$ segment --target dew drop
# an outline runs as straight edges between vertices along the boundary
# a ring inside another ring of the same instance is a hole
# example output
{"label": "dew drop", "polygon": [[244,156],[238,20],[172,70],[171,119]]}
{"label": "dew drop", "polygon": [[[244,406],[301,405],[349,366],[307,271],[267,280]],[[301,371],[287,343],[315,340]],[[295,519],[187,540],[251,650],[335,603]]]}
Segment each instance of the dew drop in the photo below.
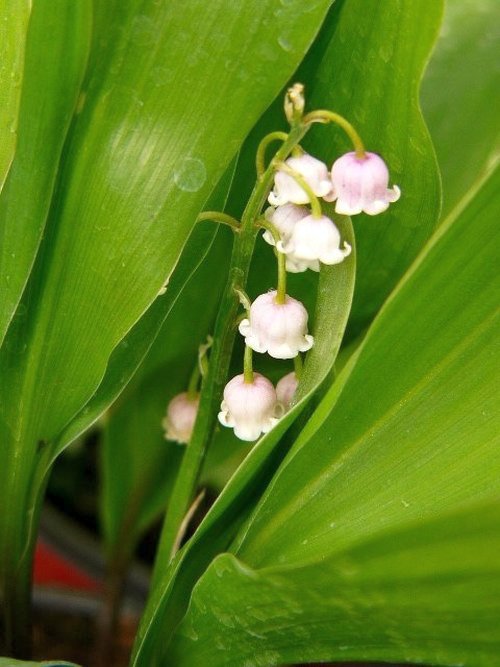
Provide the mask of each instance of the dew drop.
{"label": "dew drop", "polygon": [[196,192],[202,187],[205,182],[207,177],[205,165],[199,158],[188,158],[183,159],[174,174],[174,181],[178,188],[187,192]]}
{"label": "dew drop", "polygon": [[293,50],[293,46],[285,37],[281,36],[279,37],[278,38],[278,43],[281,48],[286,52],[292,52]]}

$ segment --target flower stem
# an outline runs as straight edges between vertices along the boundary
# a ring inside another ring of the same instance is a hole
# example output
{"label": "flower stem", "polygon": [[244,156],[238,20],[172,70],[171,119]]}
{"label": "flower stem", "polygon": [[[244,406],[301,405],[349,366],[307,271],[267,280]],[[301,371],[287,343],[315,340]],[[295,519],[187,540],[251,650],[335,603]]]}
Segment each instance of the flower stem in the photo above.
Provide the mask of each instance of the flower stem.
{"label": "flower stem", "polygon": [[297,183],[307,194],[311,207],[311,212],[314,218],[318,218],[322,217],[322,211],[320,202],[318,198],[303,176],[284,162],[275,161],[274,162],[276,168],[292,177]]}
{"label": "flower stem", "polygon": [[253,367],[253,352],[252,348],[245,344],[244,359],[244,382],[248,384],[253,384],[254,380]]}
{"label": "flower stem", "polygon": [[309,124],[316,122],[325,123],[333,122],[343,129],[350,139],[354,147],[357,158],[366,158],[366,153],[365,148],[361,138],[351,123],[342,116],[341,115],[331,111],[322,109],[310,112],[304,117],[303,122]]}
{"label": "flower stem", "polygon": [[279,252],[276,248],[276,253],[278,265],[278,272],[277,293],[275,299],[276,303],[281,305],[285,303],[286,299],[286,281],[287,277],[286,272],[286,254]]}
{"label": "flower stem", "polygon": [[212,211],[206,211],[198,215],[197,221],[199,222],[209,220],[230,226],[235,232],[240,232],[240,222],[233,217],[227,214],[222,212]]}
{"label": "flower stem", "polygon": [[300,380],[301,374],[302,374],[303,364],[302,358],[299,352],[294,358],[294,370],[297,380]]}
{"label": "flower stem", "polygon": [[286,299],[286,282],[287,278],[286,271],[286,255],[280,252],[277,248],[278,243],[281,241],[281,236],[277,228],[270,222],[263,218],[262,218],[257,221],[258,226],[268,230],[271,234],[275,243],[275,254],[277,258],[278,266],[278,270],[277,293],[275,301],[279,304],[284,304]]}
{"label": "flower stem", "polygon": [[261,141],[258,147],[256,155],[256,166],[257,176],[260,177],[264,174],[266,169],[265,162],[265,154],[268,147],[272,142],[280,140],[284,142],[288,138],[288,134],[282,131],[275,131],[265,136]]}
{"label": "flower stem", "polygon": [[[255,223],[261,212],[273,182],[275,169],[274,160],[258,179],[242,217],[240,233],[235,235],[228,280],[222,297],[214,331],[214,339],[207,376],[203,377],[199,408],[189,447],[185,450],[182,461],[170,499],[157,553],[152,585],[154,586],[174,555],[177,547],[176,538],[180,527],[196,493],[197,483],[208,445],[212,437],[223,388],[227,377],[236,331],[234,325],[238,310],[238,302],[234,290],[245,286],[252,257],[256,236],[258,229]],[[299,143],[309,128],[301,123],[293,125],[287,138],[277,152],[274,159],[281,161],[286,159],[295,145]]]}
{"label": "flower stem", "polygon": [[198,386],[200,378],[201,372],[200,364],[198,358],[195,365],[193,368],[190,378],[187,391],[187,395],[190,400],[194,400],[198,393]]}

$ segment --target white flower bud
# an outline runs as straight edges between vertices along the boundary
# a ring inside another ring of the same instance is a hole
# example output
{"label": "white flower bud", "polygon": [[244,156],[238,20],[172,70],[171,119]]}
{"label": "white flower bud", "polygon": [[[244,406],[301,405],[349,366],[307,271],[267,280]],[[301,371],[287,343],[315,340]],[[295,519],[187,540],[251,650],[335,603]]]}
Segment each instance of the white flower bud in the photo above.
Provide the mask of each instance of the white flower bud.
{"label": "white flower bud", "polygon": [[307,328],[308,314],[302,303],[287,295],[283,304],[276,303],[276,296],[277,292],[274,290],[265,294],[260,295],[251,305],[249,319],[244,319],[239,326],[239,331],[245,338],[246,344],[256,352],[267,353],[271,356],[278,359],[289,359],[295,357],[300,352],[305,352],[312,347],[314,340],[312,336],[307,334]]}
{"label": "white flower bud", "polygon": [[[311,189],[317,197],[324,197],[332,192],[332,183],[328,173],[328,169],[324,163],[307,154],[296,157],[291,157],[286,160],[285,164],[302,176]],[[278,170],[275,176],[274,188],[268,198],[269,203],[274,206],[280,206],[287,203],[302,204],[309,204],[309,196],[302,188],[292,176],[282,171]]]}
{"label": "white flower bud", "polygon": [[290,254],[297,263],[303,262],[307,268],[315,268],[318,261],[328,265],[333,265],[341,262],[351,253],[351,246],[345,242],[342,250],[340,246],[340,233],[331,219],[325,216],[316,219],[311,215],[296,223],[291,237],[287,243],[278,243],[277,249],[286,254]]}
{"label": "white flower bud", "polygon": [[284,412],[287,412],[290,408],[296,392],[298,384],[298,380],[295,372],[290,372],[279,380],[276,386],[276,393],[278,402],[283,408]]}
{"label": "white flower bud", "polygon": [[167,407],[166,415],[162,422],[162,426],[165,432],[164,435],[165,439],[176,441],[181,444],[189,444],[197,414],[199,402],[199,394],[192,398],[189,397],[187,391],[175,396],[170,402]]}
{"label": "white flower bud", "polygon": [[337,158],[331,169],[331,177],[334,191],[328,197],[329,202],[336,200],[336,213],[347,215],[353,215],[364,212],[369,215],[376,215],[386,210],[390,203],[397,201],[400,197],[401,192],[398,185],[388,189],[389,173],[386,165],[381,157],[374,153],[367,152],[364,157],[357,157],[354,151]]}
{"label": "white flower bud", "polygon": [[235,436],[244,441],[256,441],[262,433],[267,433],[278,421],[278,415],[282,414],[282,409],[278,406],[274,387],[270,381],[260,374],[254,372],[252,384],[246,382],[243,374],[237,376],[228,382],[224,390],[223,399],[218,419],[223,426],[234,428]]}

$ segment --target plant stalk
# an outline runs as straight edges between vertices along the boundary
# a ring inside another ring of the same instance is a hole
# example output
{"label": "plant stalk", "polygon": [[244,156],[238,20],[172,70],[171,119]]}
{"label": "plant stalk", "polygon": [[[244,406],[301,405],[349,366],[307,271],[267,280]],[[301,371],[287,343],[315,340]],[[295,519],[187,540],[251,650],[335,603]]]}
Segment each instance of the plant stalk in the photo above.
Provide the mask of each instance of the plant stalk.
{"label": "plant stalk", "polygon": [[[170,500],[159,543],[153,576],[153,587],[175,554],[176,538],[181,524],[195,495],[199,476],[209,442],[212,436],[223,387],[226,381],[236,332],[234,324],[237,317],[239,303],[235,290],[245,288],[258,228],[255,222],[259,217],[273,183],[275,169],[273,160],[263,174],[259,177],[243,214],[239,234],[235,235],[229,274],[216,321],[208,372],[203,381],[199,409],[191,440],[185,452]],[[275,160],[282,161],[286,158],[307,132],[308,127],[300,122],[291,127],[290,133],[276,154]]]}

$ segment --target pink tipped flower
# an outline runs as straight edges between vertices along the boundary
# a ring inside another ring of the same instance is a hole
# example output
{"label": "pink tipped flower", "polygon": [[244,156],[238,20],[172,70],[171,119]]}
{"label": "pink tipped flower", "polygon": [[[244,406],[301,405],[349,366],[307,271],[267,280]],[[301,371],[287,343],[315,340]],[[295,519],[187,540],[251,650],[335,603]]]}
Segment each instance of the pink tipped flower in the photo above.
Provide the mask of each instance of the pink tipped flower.
{"label": "pink tipped flower", "polygon": [[400,197],[401,192],[398,186],[388,187],[389,179],[389,174],[386,164],[378,154],[367,152],[364,157],[357,157],[354,151],[342,156],[334,162],[331,171],[333,190],[332,194],[327,197],[330,202],[336,200],[335,210],[338,214],[353,215],[364,212],[369,215],[376,215],[386,210],[390,203],[397,201]]}
{"label": "pink tipped flower", "polygon": [[343,248],[340,248],[340,233],[331,219],[325,216],[317,218],[310,215],[295,224],[293,233],[287,243],[279,243],[277,247],[279,251],[291,256],[292,260],[303,270],[310,268],[317,270],[318,262],[329,265],[339,264],[351,253],[351,246],[344,241]]}
{"label": "pink tipped flower", "polygon": [[[317,197],[323,197],[330,194],[332,190],[332,185],[326,165],[322,162],[307,154],[300,155],[302,156],[288,158],[285,163],[303,178]],[[278,170],[275,176],[274,189],[270,194],[268,200],[271,205],[276,206],[280,206],[288,203],[301,204],[309,204],[309,196],[291,175]]]}
{"label": "pink tipped flower", "polygon": [[300,352],[305,352],[313,346],[314,340],[313,336],[307,334],[307,328],[308,314],[302,303],[286,295],[284,304],[280,304],[276,302],[277,291],[273,290],[256,298],[251,306],[249,319],[243,319],[239,326],[239,331],[245,338],[246,344],[256,352],[266,353],[277,359],[289,359],[295,357]]}
{"label": "pink tipped flower", "polygon": [[168,405],[166,415],[162,422],[162,426],[165,432],[164,435],[165,439],[176,441],[181,444],[189,444],[197,414],[199,402],[199,394],[192,398],[189,397],[187,391],[174,397]]}
{"label": "pink tipped flower", "polygon": [[278,416],[282,410],[278,405],[275,390],[271,382],[259,373],[253,373],[253,382],[247,384],[243,374],[237,376],[228,382],[224,390],[223,399],[218,419],[223,426],[234,428],[235,436],[244,441],[256,441],[262,433],[268,433],[278,421]]}
{"label": "pink tipped flower", "polygon": [[295,372],[290,372],[279,380],[276,386],[276,393],[278,402],[283,408],[284,412],[287,412],[290,408],[294,399],[298,384],[298,380]]}

